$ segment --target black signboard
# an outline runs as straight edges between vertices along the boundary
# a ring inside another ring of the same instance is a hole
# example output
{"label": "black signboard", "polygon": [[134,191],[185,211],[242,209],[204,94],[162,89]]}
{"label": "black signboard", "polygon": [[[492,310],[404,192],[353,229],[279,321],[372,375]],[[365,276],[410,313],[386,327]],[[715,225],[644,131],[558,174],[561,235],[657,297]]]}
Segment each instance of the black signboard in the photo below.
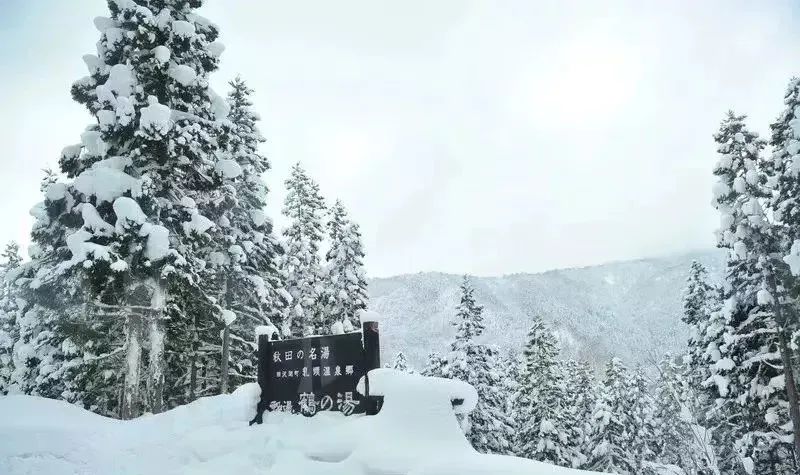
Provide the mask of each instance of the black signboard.
{"label": "black signboard", "polygon": [[339,411],[346,415],[361,413],[374,413],[375,403],[357,391],[358,382],[370,370],[380,366],[379,355],[377,323],[364,323],[368,352],[362,344],[362,332],[287,340],[269,341],[266,335],[259,336],[259,370],[258,379],[262,392],[257,415],[253,422],[261,422],[262,415],[265,410],[298,413],[311,416],[321,411]]}

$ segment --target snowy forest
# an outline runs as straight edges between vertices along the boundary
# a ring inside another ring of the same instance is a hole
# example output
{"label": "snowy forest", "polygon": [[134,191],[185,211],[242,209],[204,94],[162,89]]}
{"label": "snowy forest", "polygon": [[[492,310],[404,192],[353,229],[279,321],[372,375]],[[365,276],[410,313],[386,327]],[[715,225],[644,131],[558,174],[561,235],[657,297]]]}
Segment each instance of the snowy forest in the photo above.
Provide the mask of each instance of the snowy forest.
{"label": "snowy forest", "polygon": [[[359,331],[361,313],[369,306],[361,230],[342,202],[325,197],[319,185],[299,163],[290,169],[282,211],[288,226],[278,231],[264,209],[271,196],[263,179],[271,170],[271,161],[258,150],[264,139],[249,84],[237,76],[222,96],[208,85],[224,50],[217,26],[196,13],[200,0],[109,0],[110,15],[93,20],[100,36],[96,53],[82,57],[89,74],[73,83],[70,94],[93,116],[78,143],[64,147],[56,170],[46,170],[39,187],[43,199],[29,211],[35,219],[26,258],[16,243],[8,243],[2,255],[0,299],[0,394],[23,394],[63,400],[105,416],[128,420],[173,409],[202,397],[223,394],[256,379],[256,336],[276,333],[285,338]],[[692,329],[684,353],[654,355],[649,365],[630,367],[618,357],[609,360],[598,374],[590,363],[561,357],[557,337],[546,322],[532,314],[525,347],[508,353],[481,339],[485,321],[468,276],[463,277],[460,301],[451,316],[456,335],[449,347],[430,355],[424,368],[412,368],[402,351],[387,364],[400,371],[467,381],[479,392],[478,407],[458,420],[470,443],[478,452],[513,455],[562,466],[608,473],[695,475],[799,473],[800,413],[796,373],[800,366],[800,79],[791,79],[767,141],[747,127],[746,116],[728,112],[713,137],[718,149],[714,171],[713,207],[719,212],[718,247],[728,250],[724,283],[713,284],[699,262],[688,268],[682,321]]]}

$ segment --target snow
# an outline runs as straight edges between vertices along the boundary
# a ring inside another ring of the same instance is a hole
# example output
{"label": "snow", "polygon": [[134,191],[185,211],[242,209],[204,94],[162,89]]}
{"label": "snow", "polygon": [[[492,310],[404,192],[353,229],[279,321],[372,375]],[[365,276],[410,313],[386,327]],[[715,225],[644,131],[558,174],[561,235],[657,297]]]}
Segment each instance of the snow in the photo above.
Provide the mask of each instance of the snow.
{"label": "snow", "polygon": [[733,182],[733,186],[735,191],[738,193],[744,193],[746,190],[746,181],[741,177],[736,177]]}
{"label": "snow", "polygon": [[262,335],[267,335],[271,339],[275,335],[280,335],[278,328],[271,324],[267,325],[262,325],[256,326],[255,330],[256,342],[258,341],[258,337]]}
{"label": "snow", "polygon": [[81,134],[81,141],[86,150],[89,155],[101,157],[105,155],[107,151],[107,144],[102,139],[101,132],[94,130],[87,130]]}
{"label": "snow", "polygon": [[137,196],[141,194],[141,182],[137,179],[125,173],[118,167],[119,163],[119,157],[111,157],[113,158],[96,163],[89,169],[80,174],[75,180],[73,186],[81,193],[97,198],[98,203],[106,201],[111,202],[126,193],[130,192],[133,196]]}
{"label": "snow", "polygon": [[118,233],[122,234],[129,223],[139,225],[144,224],[146,220],[146,216],[136,201],[128,197],[118,197],[113,204],[113,208],[117,218],[115,225],[115,228]]}
{"label": "snow", "polygon": [[140,234],[143,236],[147,236],[148,238],[145,250],[145,256],[152,261],[156,261],[165,258],[169,253],[169,230],[163,226],[145,223],[140,230]]}
{"label": "snow", "polygon": [[184,196],[181,200],[180,202],[181,206],[192,209],[197,207],[195,200],[190,197],[188,197]]}
{"label": "snow", "polygon": [[80,206],[81,215],[83,219],[83,227],[96,235],[111,235],[115,228],[102,219],[97,210],[91,203],[82,203]]}
{"label": "snow", "polygon": [[379,322],[383,320],[382,315],[374,311],[368,310],[362,310],[358,313],[361,322]]}
{"label": "snow", "polygon": [[97,115],[98,121],[101,131],[107,131],[113,129],[114,125],[115,125],[117,120],[115,111],[105,109],[97,111]]}
{"label": "snow", "polygon": [[101,71],[104,65],[103,61],[95,55],[89,54],[85,54],[82,58],[90,74],[94,75]]}
{"label": "snow", "polygon": [[208,92],[211,103],[211,110],[213,114],[218,121],[222,121],[227,119],[230,111],[230,107],[225,98],[216,93],[212,88],[208,88]]}
{"label": "snow", "polygon": [[220,57],[224,51],[225,47],[223,43],[219,41],[214,41],[208,45],[208,50],[211,55],[216,58]]}
{"label": "snow", "polygon": [[167,63],[170,59],[171,55],[170,49],[165,46],[161,45],[153,48],[153,55],[157,61],[163,64]]}
{"label": "snow", "polygon": [[52,201],[57,201],[66,198],[67,194],[67,185],[63,183],[52,183],[47,189],[45,195],[47,200]]}
{"label": "snow", "polygon": [[345,333],[343,323],[340,321],[335,321],[331,326],[330,330],[331,334],[337,335]]}
{"label": "snow", "polygon": [[576,475],[589,473],[511,457],[479,454],[472,449],[464,437],[451,407],[450,399],[455,395],[470,396],[468,386],[441,379],[402,374],[393,370],[376,370],[370,373],[370,391],[385,395],[384,405],[379,415],[345,417],[338,413],[321,413],[312,418],[282,413],[266,413],[264,424],[250,427],[247,422],[253,417],[260,392],[258,385],[253,383],[242,386],[232,394],[204,398],[161,414],[145,416],[131,421],[118,421],[98,416],[63,402],[28,396],[0,396],[0,433],[15,434],[0,444],[0,474],[15,475],[26,473],[139,474],[214,474],[221,473],[281,475]]}
{"label": "snow", "polygon": [[223,309],[221,312],[221,317],[226,327],[230,325],[235,321],[237,317],[235,313],[231,310]]}
{"label": "snow", "polygon": [[183,223],[183,228],[184,232],[188,235],[192,233],[202,234],[204,233],[214,226],[214,223],[208,218],[195,211],[192,215],[190,221]]}
{"label": "snow", "polygon": [[194,25],[186,21],[181,20],[177,20],[172,22],[172,29],[174,34],[179,37],[186,38],[190,37],[195,35],[196,30]]}
{"label": "snow", "polygon": [[188,86],[193,85],[197,77],[195,70],[189,66],[185,65],[177,65],[169,69],[169,76],[179,83],[184,86]]}
{"label": "snow", "polygon": [[791,273],[796,276],[800,274],[800,240],[795,240],[792,245],[789,254],[783,257],[785,263],[790,266]]}
{"label": "snow", "polygon": [[257,227],[263,226],[267,219],[266,215],[263,210],[254,209],[250,211],[250,216],[252,220],[254,225]]}
{"label": "snow", "polygon": [[242,174],[242,169],[240,165],[234,160],[228,159],[223,159],[218,161],[215,165],[215,169],[223,178],[230,179],[234,179],[238,177]]}
{"label": "snow", "polygon": [[147,99],[149,100],[149,105],[141,109],[141,113],[140,124],[142,128],[151,128],[163,135],[167,133],[171,128],[172,124],[170,120],[171,111],[168,106],[158,103],[156,96],[151,96]]}
{"label": "snow", "polygon": [[98,31],[98,32],[102,33],[106,31],[107,29],[111,28],[116,27],[115,22],[110,18],[103,16],[96,16],[93,21],[94,25]]}
{"label": "snow", "polygon": [[105,84],[106,87],[120,97],[128,97],[133,93],[133,89],[135,85],[135,78],[132,66],[125,64],[117,64],[111,67],[108,79]]}
{"label": "snow", "polygon": [[763,306],[767,305],[771,305],[774,301],[772,296],[770,292],[765,289],[760,289],[757,293],[757,301],[758,305],[762,305]]}

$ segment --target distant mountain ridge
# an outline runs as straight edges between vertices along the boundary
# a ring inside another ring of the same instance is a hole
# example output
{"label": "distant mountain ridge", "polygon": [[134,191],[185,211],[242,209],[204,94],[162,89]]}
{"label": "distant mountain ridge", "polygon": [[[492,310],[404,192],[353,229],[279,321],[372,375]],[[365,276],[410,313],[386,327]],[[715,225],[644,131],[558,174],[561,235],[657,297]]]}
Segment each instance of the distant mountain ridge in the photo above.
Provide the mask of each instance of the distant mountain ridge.
{"label": "distant mountain ridge", "polygon": [[[499,277],[472,277],[476,299],[484,308],[486,330],[483,341],[497,345],[505,351],[521,349],[532,317],[538,314],[552,324],[557,333],[565,355],[586,360],[598,367],[612,356],[618,356],[630,364],[646,364],[649,356],[678,351],[684,347],[689,329],[680,321],[683,291],[691,262],[697,260],[706,266],[712,279],[719,281],[723,275],[724,253],[717,249],[666,257],[617,262],[589,267],[555,270],[532,274],[515,274]],[[381,328],[383,360],[388,361],[401,349],[416,367],[421,367],[431,351],[446,351],[454,331],[451,325],[459,295],[460,275],[428,272],[369,280],[370,307],[382,315],[385,321]]]}

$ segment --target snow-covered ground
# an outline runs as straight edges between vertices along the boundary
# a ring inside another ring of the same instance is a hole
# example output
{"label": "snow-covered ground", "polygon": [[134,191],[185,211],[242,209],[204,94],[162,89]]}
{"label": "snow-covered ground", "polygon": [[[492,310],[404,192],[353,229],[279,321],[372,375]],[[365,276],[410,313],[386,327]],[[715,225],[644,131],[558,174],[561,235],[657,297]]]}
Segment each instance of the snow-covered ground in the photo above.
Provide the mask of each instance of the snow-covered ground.
{"label": "snow-covered ground", "polygon": [[576,475],[588,473],[511,457],[477,454],[469,445],[461,432],[449,402],[452,397],[464,398],[467,410],[474,404],[474,390],[467,385],[452,381],[397,373],[391,370],[376,370],[372,374],[370,389],[386,396],[380,415],[345,417],[335,413],[321,413],[312,418],[280,413],[266,414],[264,425],[248,427],[247,421],[253,417],[260,389],[254,384],[242,386],[233,394],[202,399],[159,415],[147,416],[131,421],[118,421],[98,416],[63,402],[27,396],[0,396],[0,473],[7,475],[28,474],[193,474],[356,475]]}

